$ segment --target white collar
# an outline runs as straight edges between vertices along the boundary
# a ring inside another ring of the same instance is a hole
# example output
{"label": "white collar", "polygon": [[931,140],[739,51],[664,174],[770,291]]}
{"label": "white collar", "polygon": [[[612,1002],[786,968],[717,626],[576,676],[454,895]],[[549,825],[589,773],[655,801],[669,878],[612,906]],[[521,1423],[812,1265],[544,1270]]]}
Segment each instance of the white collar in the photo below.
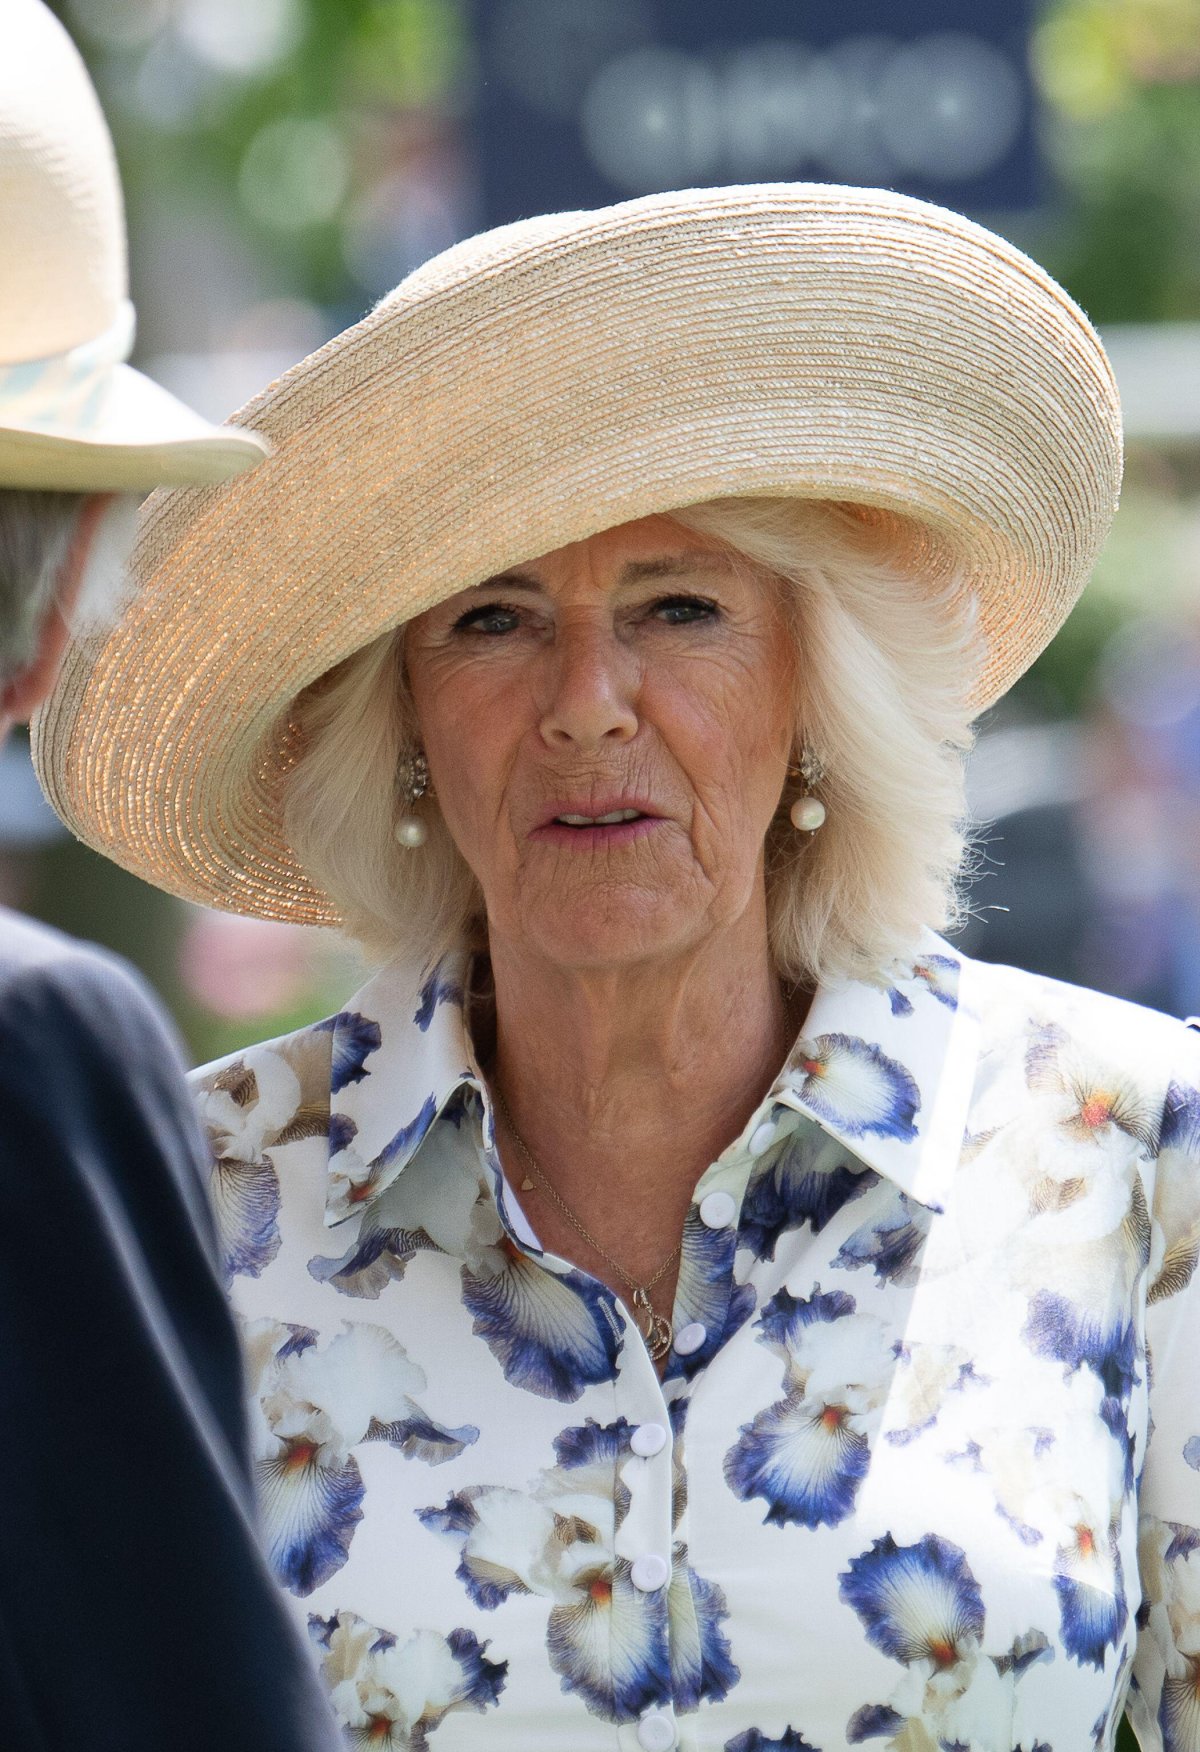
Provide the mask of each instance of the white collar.
{"label": "white collar", "polygon": [[[866,1164],[930,1209],[941,1208],[959,1161],[974,1077],[979,1038],[971,988],[972,963],[930,933],[892,986],[849,980],[819,989],[788,1061],[745,1129],[748,1138],[776,1107],[807,1115]],[[394,961],[375,975],[338,1015],[314,1026],[333,1035],[326,1223],[335,1225],[372,1204],[405,1168],[435,1124],[461,1120],[464,1092],[474,1092],[482,1106],[485,1143],[493,1142],[493,1116],[464,1022],[464,991],[469,962],[465,951],[453,951],[429,971]]]}

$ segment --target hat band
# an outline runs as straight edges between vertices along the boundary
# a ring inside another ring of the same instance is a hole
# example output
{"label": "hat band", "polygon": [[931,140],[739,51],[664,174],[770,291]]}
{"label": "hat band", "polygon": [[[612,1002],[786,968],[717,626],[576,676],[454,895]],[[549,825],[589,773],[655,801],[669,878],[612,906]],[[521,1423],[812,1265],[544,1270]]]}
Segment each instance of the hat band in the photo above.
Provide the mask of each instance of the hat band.
{"label": "hat band", "polygon": [[66,428],[83,437],[103,421],[114,368],[128,359],[134,340],[135,314],[131,302],[123,300],[117,320],[100,335],[65,352],[0,367],[0,426],[60,433]]}

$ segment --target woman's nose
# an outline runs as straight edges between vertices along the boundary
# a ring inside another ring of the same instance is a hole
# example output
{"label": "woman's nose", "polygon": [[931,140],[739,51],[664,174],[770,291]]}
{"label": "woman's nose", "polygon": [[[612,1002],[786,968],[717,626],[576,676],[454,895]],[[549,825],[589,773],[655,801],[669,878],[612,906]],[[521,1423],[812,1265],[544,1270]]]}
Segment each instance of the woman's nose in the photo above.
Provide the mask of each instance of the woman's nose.
{"label": "woman's nose", "polygon": [[625,741],[635,736],[639,723],[634,704],[632,661],[610,629],[578,626],[560,629],[550,656],[546,703],[540,722],[540,731],[548,746],[590,748],[608,741]]}

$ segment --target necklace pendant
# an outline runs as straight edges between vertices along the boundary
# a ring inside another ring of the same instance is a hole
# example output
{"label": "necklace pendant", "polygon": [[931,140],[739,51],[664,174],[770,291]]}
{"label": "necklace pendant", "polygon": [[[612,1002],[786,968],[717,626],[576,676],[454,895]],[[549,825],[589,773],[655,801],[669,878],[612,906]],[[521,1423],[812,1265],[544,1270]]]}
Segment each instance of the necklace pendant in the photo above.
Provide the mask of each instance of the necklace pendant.
{"label": "necklace pendant", "polygon": [[647,1292],[644,1288],[638,1288],[632,1293],[631,1302],[635,1316],[651,1359],[656,1362],[661,1361],[670,1350],[672,1341],[671,1327],[668,1321],[654,1309]]}

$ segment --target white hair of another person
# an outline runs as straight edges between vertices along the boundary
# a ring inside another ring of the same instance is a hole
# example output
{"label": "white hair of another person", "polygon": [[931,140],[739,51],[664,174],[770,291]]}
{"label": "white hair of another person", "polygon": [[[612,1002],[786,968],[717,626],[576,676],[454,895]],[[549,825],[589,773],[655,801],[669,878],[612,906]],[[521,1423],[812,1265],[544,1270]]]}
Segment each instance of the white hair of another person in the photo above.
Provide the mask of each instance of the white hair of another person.
{"label": "white hair of another person", "polygon": [[[879,978],[909,954],[924,927],[943,929],[957,922],[966,849],[963,759],[972,742],[972,692],[983,658],[973,610],[953,585],[931,590],[911,574],[912,534],[895,515],[867,522],[851,508],[800,499],[726,499],[681,508],[670,514],[679,525],[722,541],[742,562],[778,581],[797,654],[795,757],[808,745],[826,771],[819,789],[829,817],[811,838],[796,834],[787,811],[804,786],[790,776],[765,843],[768,920],[773,957],[781,978],[811,984],[843,977]],[[393,826],[407,807],[402,776],[419,734],[404,671],[402,627],[375,640],[300,695],[288,715],[305,751],[288,780],[284,821],[301,867],[338,907],[346,932],[375,960],[403,954],[433,959],[463,936],[476,947],[487,946],[483,896],[430,796],[420,806],[429,836],[418,852],[397,846]]]}
{"label": "white hair of another person", "polygon": [[[47,614],[65,586],[68,557],[88,493],[0,487],[0,682],[9,679],[34,657]],[[128,560],[133,544],[138,503],[135,495],[118,495],[106,504],[92,533],[82,579],[69,619],[77,635],[110,623],[119,612],[128,588]]]}

